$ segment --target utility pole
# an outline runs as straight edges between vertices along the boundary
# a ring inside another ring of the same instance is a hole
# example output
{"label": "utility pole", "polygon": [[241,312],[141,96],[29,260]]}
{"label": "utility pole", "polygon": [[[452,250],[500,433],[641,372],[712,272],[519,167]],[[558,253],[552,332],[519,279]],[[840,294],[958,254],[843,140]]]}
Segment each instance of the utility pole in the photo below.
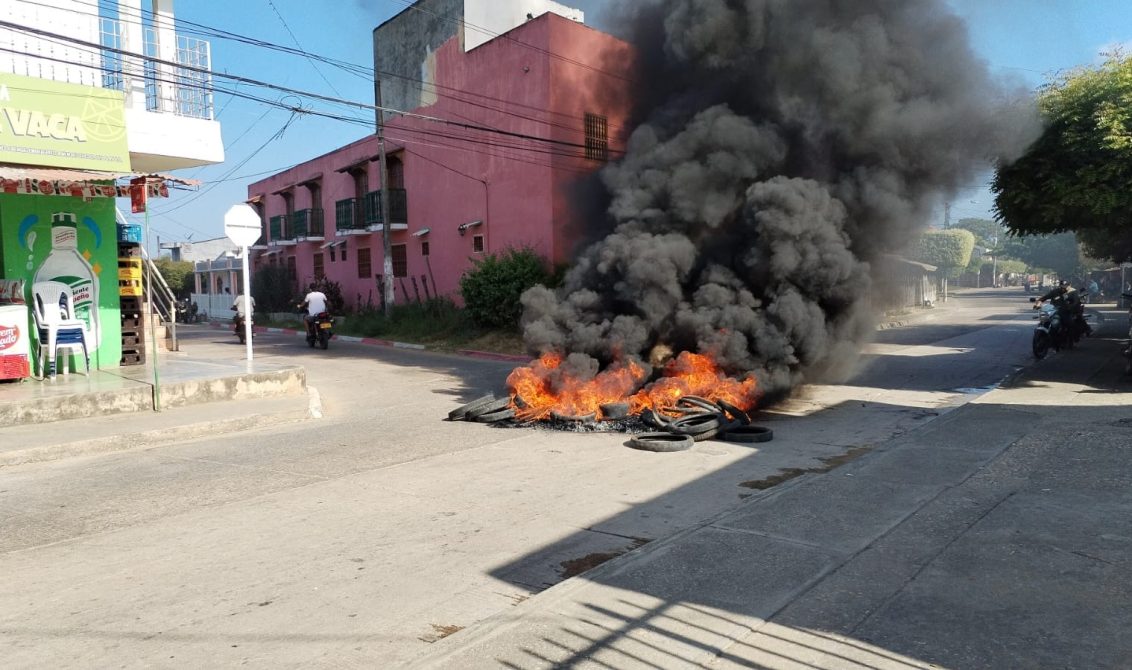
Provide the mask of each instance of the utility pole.
{"label": "utility pole", "polygon": [[375,90],[376,124],[376,133],[379,151],[379,166],[381,182],[381,210],[383,233],[383,270],[384,314],[389,317],[394,300],[393,265],[391,254],[391,231],[389,193],[386,151],[384,140],[384,117],[379,73],[375,72],[374,86]]}

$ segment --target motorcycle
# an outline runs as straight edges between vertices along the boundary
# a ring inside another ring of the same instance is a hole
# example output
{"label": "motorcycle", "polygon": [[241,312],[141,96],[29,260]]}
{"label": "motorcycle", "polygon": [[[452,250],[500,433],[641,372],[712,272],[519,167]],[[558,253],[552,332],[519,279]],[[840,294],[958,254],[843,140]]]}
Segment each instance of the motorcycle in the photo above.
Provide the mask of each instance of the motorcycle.
{"label": "motorcycle", "polygon": [[[233,317],[234,331],[239,340],[240,344],[246,344],[246,331],[244,318],[237,312],[236,316]],[[235,307],[230,308],[235,311]],[[253,332],[252,338],[255,337]],[[254,320],[251,325],[254,325]]]}
{"label": "motorcycle", "polygon": [[[1065,324],[1057,307],[1050,301],[1044,301],[1033,306],[1039,312],[1034,318],[1038,320],[1032,339],[1032,351],[1035,358],[1041,360],[1045,358],[1051,348],[1055,351],[1072,346],[1072,338],[1069,333],[1069,327]],[[1031,298],[1030,302],[1037,303],[1036,298]]]}
{"label": "motorcycle", "polygon": [[320,348],[324,350],[328,349],[329,340],[333,337],[333,328],[334,318],[327,312],[322,312],[312,317],[308,317],[306,320],[307,331],[306,338],[308,345],[313,348],[317,343]]}
{"label": "motorcycle", "polygon": [[[1130,307],[1128,314],[1129,324],[1128,339],[1122,352],[1125,358],[1125,362],[1124,371],[1125,375],[1132,375],[1132,307]],[[1132,301],[1132,294],[1122,293],[1122,298],[1126,301]]]}

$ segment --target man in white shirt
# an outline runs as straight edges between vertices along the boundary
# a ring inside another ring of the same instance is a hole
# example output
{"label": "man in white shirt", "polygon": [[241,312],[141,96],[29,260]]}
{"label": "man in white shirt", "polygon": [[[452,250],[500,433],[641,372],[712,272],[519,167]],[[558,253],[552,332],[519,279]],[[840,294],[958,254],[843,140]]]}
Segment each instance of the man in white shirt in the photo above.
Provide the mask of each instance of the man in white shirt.
{"label": "man in white shirt", "polygon": [[[237,315],[237,318],[241,318],[245,317],[245,305],[243,292],[236,297],[232,305],[232,309],[236,311]],[[248,299],[252,310],[254,312],[256,303],[254,297],[248,295]]]}
{"label": "man in white shirt", "polygon": [[322,292],[317,290],[316,284],[309,284],[309,292],[304,298],[302,305],[307,311],[305,318],[309,328],[310,323],[314,317],[323,312],[327,311],[327,300],[326,295]]}

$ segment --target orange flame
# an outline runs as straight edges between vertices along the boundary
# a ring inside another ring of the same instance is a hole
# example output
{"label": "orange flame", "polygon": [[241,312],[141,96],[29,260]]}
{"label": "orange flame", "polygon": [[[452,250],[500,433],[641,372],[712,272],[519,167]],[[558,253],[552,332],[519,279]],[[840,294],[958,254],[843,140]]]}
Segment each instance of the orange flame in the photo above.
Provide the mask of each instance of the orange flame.
{"label": "orange flame", "polygon": [[629,402],[631,413],[638,413],[647,408],[660,409],[673,406],[680,397],[691,395],[725,401],[743,410],[755,407],[758,393],[756,379],[752,376],[739,380],[727,376],[713,359],[706,355],[683,352],[665,366],[662,377],[642,389],[646,377],[644,368],[637,362],[631,361],[615,364],[588,380],[572,377],[560,368],[563,358],[557,354],[545,354],[528,366],[514,369],[506,380],[519,418],[529,420],[548,418],[551,412],[573,416],[595,415],[601,419],[600,405],[618,402]]}

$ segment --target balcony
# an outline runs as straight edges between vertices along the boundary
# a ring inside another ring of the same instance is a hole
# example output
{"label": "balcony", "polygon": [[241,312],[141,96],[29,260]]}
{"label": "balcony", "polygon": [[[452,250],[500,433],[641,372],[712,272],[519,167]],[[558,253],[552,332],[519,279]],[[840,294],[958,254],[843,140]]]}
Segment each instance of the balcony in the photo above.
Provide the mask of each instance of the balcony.
{"label": "balcony", "polygon": [[269,218],[270,244],[274,246],[286,246],[295,244],[294,237],[287,215],[279,215]]}
{"label": "balcony", "polygon": [[[403,189],[389,189],[390,200],[389,206],[391,230],[407,230],[407,191]],[[382,191],[369,192],[365,197],[365,210],[364,223],[367,229],[372,232],[382,232],[383,228],[382,209],[381,205]]]}
{"label": "balcony", "polygon": [[335,226],[338,235],[368,234],[362,214],[362,209],[359,205],[359,200],[355,198],[350,198],[337,201],[335,208]]}
{"label": "balcony", "polygon": [[[141,49],[129,44],[131,38],[128,31],[138,29],[119,21],[100,17],[100,42],[104,49],[101,54],[102,87],[131,93],[131,79],[141,74],[144,84],[146,110],[168,113],[189,118],[213,120],[212,84],[210,72],[210,46],[209,42],[164,29],[146,28],[141,30]],[[141,53],[146,58],[139,72],[137,60],[115,50]],[[150,59],[173,61],[177,66],[156,63]]]}
{"label": "balcony", "polygon": [[295,211],[291,218],[291,232],[294,239],[299,240],[320,241],[324,239],[324,211],[320,208],[310,208]]}

